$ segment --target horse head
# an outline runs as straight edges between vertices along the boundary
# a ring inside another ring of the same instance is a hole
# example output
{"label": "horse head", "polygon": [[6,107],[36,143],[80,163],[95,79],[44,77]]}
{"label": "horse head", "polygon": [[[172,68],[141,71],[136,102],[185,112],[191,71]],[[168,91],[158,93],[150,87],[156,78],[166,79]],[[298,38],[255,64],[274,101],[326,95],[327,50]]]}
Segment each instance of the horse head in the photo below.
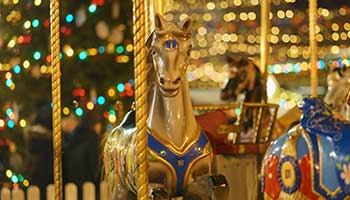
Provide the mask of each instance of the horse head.
{"label": "horse head", "polygon": [[156,83],[160,89],[162,95],[166,97],[175,97],[179,92],[180,88],[182,82],[187,80],[186,72],[192,45],[190,29],[192,24],[192,19],[188,18],[182,21],[179,26],[178,26],[172,22],[165,21],[160,15],[156,14],[155,18],[156,30],[147,38],[146,45],[151,55],[154,68],[156,75]]}
{"label": "horse head", "polygon": [[339,112],[342,116],[348,120],[350,120],[350,109],[347,103],[346,102],[346,97],[350,90],[350,71],[347,67],[343,66],[345,67],[331,69],[327,76],[328,91],[324,99],[326,103],[328,103],[335,111]]}
{"label": "horse head", "polygon": [[239,94],[245,93],[245,97],[244,102],[259,102],[262,100],[266,99],[266,90],[263,85],[260,72],[258,67],[254,64],[252,60],[243,58],[238,61],[234,62],[236,71],[234,76],[230,78],[226,86],[222,91],[221,95],[221,99],[226,100],[236,100]]}

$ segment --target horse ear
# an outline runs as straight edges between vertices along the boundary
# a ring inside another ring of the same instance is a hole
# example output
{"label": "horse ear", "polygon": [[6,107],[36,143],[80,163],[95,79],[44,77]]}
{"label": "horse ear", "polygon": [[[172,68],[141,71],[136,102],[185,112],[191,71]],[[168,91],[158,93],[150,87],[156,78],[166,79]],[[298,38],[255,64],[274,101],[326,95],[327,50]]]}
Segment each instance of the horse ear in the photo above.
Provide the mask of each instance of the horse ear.
{"label": "horse ear", "polygon": [[180,26],[179,26],[182,31],[187,32],[191,32],[190,28],[192,27],[193,21],[191,17],[187,17],[186,19],[180,22]]}
{"label": "horse ear", "polygon": [[155,29],[147,38],[145,42],[146,47],[149,48],[151,45],[155,31]]}
{"label": "horse ear", "polygon": [[156,29],[164,29],[166,22],[162,16],[158,13],[156,13],[155,16],[155,21]]}

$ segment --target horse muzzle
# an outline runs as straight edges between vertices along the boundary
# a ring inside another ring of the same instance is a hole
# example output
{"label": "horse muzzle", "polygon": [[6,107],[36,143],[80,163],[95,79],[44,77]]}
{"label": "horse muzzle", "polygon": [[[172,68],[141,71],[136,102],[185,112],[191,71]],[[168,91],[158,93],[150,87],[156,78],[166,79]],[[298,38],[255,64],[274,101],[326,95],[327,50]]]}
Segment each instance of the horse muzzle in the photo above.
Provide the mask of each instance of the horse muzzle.
{"label": "horse muzzle", "polygon": [[161,93],[165,96],[168,97],[173,97],[177,95],[179,91],[181,84],[181,78],[179,77],[172,81],[173,80],[166,80],[165,78],[161,77],[159,79],[159,84]]}

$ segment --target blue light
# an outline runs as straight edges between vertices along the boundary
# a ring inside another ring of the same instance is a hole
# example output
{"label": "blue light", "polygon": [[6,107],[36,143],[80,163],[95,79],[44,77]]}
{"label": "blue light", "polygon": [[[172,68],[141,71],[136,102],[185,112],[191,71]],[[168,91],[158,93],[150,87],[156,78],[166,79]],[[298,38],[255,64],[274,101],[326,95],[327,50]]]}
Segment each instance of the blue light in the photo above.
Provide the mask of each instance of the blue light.
{"label": "blue light", "polygon": [[123,92],[125,89],[125,87],[123,83],[119,83],[117,86],[118,93],[119,92]]}
{"label": "blue light", "polygon": [[69,23],[70,23],[74,20],[74,16],[72,14],[68,14],[66,17],[66,21]]}
{"label": "blue light", "polygon": [[6,86],[9,87],[13,84],[12,80],[11,79],[7,79],[5,82]]}
{"label": "blue light", "polygon": [[14,174],[11,178],[11,180],[13,183],[17,183],[18,181],[18,177],[15,175]]}
{"label": "blue light", "polygon": [[82,116],[83,114],[83,109],[79,107],[75,109],[75,114],[78,116]]}
{"label": "blue light", "polygon": [[32,22],[32,26],[35,28],[39,26],[40,23],[38,19],[34,19]]}
{"label": "blue light", "polygon": [[88,55],[86,51],[83,51],[79,53],[79,59],[84,60],[86,59]]}
{"label": "blue light", "polygon": [[16,65],[16,67],[15,65],[13,69],[14,73],[19,74],[21,71],[21,67],[18,65]]}
{"label": "blue light", "polygon": [[98,7],[94,4],[91,4],[88,8],[89,12],[92,13],[96,12],[97,8]]}
{"label": "blue light", "polygon": [[63,54],[60,52],[59,56],[60,60],[63,58]]}
{"label": "blue light", "polygon": [[105,102],[105,98],[103,96],[99,96],[97,99],[97,103],[100,105],[103,105]]}
{"label": "blue light", "polygon": [[[8,123],[7,124],[9,128],[14,128],[14,121],[12,120],[8,120]],[[16,178],[17,178],[17,177],[16,176]]]}
{"label": "blue light", "polygon": [[35,60],[39,60],[41,57],[41,53],[39,51],[35,51],[37,52],[34,52],[33,56]]}
{"label": "blue light", "polygon": [[98,48],[98,52],[101,54],[103,54],[105,51],[105,47],[101,46]]}
{"label": "blue light", "polygon": [[318,61],[319,66],[318,64],[318,66],[320,70],[321,70],[325,69],[326,65],[324,61],[322,60]]}
{"label": "blue light", "polygon": [[135,82],[133,79],[129,79],[129,81],[128,82],[132,85],[130,86],[134,86]]}

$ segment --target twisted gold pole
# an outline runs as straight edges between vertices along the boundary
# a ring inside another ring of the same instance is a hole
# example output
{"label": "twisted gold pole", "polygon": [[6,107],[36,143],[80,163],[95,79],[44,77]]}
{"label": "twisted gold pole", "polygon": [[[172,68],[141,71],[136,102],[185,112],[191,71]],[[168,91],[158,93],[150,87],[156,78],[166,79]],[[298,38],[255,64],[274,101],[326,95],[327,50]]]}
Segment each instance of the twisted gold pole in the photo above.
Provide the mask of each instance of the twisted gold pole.
{"label": "twisted gold pole", "polygon": [[50,27],[51,31],[50,36],[51,47],[52,67],[52,96],[53,134],[53,142],[54,164],[54,176],[55,200],[62,200],[62,175],[61,140],[61,102],[60,95],[61,97],[60,75],[61,77],[60,68],[60,43],[59,20],[59,0],[50,0],[50,19],[51,23]]}
{"label": "twisted gold pole", "polygon": [[148,10],[145,6],[144,0],[133,0],[133,17],[134,49],[134,67],[135,85],[136,117],[136,126],[138,131],[137,136],[137,161],[138,167],[136,177],[137,192],[137,196],[138,200],[148,200],[148,185],[147,162],[147,132],[146,122],[147,116],[146,97],[147,93],[146,82],[146,51],[144,43],[146,38],[145,9]]}
{"label": "twisted gold pole", "polygon": [[310,79],[311,91],[311,96],[313,97],[317,97],[318,77],[318,70],[317,65],[318,55],[317,48],[316,33],[315,29],[317,22],[317,0],[309,0],[309,30],[310,50],[310,71],[311,75]]}

